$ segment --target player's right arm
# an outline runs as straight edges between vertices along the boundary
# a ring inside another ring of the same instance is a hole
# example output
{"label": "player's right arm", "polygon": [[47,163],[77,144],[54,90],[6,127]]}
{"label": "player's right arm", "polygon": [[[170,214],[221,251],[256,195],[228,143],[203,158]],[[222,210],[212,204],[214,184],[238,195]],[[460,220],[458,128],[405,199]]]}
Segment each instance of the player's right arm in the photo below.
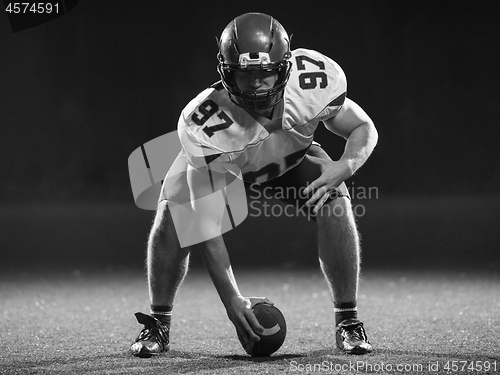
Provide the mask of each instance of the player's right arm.
{"label": "player's right arm", "polygon": [[193,250],[200,252],[214,285],[226,309],[229,318],[235,326],[239,340],[245,349],[252,346],[259,338],[256,333],[263,333],[263,328],[258,322],[251,309],[256,303],[264,301],[269,302],[266,298],[247,298],[242,296],[237,285],[232,269],[226,246],[221,234],[221,225],[226,205],[223,193],[225,185],[225,178],[224,174],[211,171],[209,166],[200,168],[189,167],[187,176],[191,195],[194,214],[193,227],[193,234],[207,239],[193,246]]}

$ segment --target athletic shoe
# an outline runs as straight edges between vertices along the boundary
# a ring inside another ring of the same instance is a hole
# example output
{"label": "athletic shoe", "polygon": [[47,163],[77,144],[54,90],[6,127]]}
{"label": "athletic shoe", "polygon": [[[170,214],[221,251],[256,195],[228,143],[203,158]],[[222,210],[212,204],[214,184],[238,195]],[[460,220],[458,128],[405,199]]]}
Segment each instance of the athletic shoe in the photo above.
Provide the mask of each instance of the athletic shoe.
{"label": "athletic shoe", "polygon": [[372,345],[368,341],[362,322],[356,319],[347,319],[337,324],[336,337],[337,346],[344,352],[348,354],[365,354],[372,351]]}
{"label": "athletic shoe", "polygon": [[157,319],[149,315],[138,312],[135,315],[139,323],[144,325],[144,327],[130,348],[131,353],[135,356],[143,358],[148,358],[154,355],[156,355],[169,350],[169,327],[164,325]]}

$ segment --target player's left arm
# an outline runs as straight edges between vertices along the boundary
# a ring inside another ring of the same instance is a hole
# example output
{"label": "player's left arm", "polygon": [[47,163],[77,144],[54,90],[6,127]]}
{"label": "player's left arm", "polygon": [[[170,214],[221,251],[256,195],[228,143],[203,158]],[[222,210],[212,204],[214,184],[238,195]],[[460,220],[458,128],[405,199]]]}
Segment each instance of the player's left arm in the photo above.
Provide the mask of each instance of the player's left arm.
{"label": "player's left arm", "polygon": [[378,133],[373,122],[366,112],[356,103],[348,98],[346,98],[344,103],[339,112],[336,116],[324,121],[326,128],[333,133],[346,139],[345,151],[339,161],[349,167],[350,172],[348,177],[352,176],[365,162],[374,150],[378,140]]}
{"label": "player's left arm", "polygon": [[309,154],[312,159],[320,165],[322,173],[320,177],[309,185],[303,192],[306,193],[315,192],[306,204],[310,206],[315,205],[314,210],[317,213],[328,197],[329,192],[340,185],[344,181],[351,177],[367,160],[373,151],[378,141],[378,133],[373,122],[366,112],[357,104],[353,101],[347,98],[337,114],[333,117],[323,120],[326,127],[329,131],[346,139],[346,143],[343,155],[337,162],[330,159],[322,158],[315,154],[315,148],[311,147]]}

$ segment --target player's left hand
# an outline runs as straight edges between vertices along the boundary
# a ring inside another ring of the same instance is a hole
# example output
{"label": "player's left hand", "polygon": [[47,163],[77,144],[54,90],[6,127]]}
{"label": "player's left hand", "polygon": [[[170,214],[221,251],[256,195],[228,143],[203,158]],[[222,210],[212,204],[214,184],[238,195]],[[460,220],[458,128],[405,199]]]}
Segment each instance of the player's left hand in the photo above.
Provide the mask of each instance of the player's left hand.
{"label": "player's left hand", "polygon": [[321,175],[304,189],[303,193],[306,195],[313,194],[306,203],[307,208],[313,206],[313,213],[317,214],[328,198],[332,191],[338,187],[345,180],[352,176],[351,170],[347,164],[340,162],[331,160],[329,157],[320,157],[309,154],[305,156],[311,161],[319,166],[321,170]]}

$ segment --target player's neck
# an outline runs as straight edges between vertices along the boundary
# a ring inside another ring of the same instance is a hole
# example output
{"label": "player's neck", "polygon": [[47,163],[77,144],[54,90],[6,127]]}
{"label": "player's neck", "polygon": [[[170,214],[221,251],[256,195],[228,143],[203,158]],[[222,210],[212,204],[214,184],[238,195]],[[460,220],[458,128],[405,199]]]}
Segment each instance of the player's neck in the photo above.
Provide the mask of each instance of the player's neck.
{"label": "player's neck", "polygon": [[274,112],[274,108],[269,108],[269,109],[254,111],[250,111],[253,113],[251,113],[253,117],[259,117],[268,119],[272,119],[273,117]]}
{"label": "player's neck", "polygon": [[274,106],[274,107],[264,111],[246,111],[259,123],[270,133],[280,130],[282,127],[282,125],[283,101]]}
{"label": "player's neck", "polygon": [[260,117],[260,118],[264,118],[268,120],[272,120],[283,117],[282,116],[283,106],[283,101],[280,101],[278,104],[272,107],[261,110],[251,111],[253,110],[247,110],[247,112],[255,118]]}

